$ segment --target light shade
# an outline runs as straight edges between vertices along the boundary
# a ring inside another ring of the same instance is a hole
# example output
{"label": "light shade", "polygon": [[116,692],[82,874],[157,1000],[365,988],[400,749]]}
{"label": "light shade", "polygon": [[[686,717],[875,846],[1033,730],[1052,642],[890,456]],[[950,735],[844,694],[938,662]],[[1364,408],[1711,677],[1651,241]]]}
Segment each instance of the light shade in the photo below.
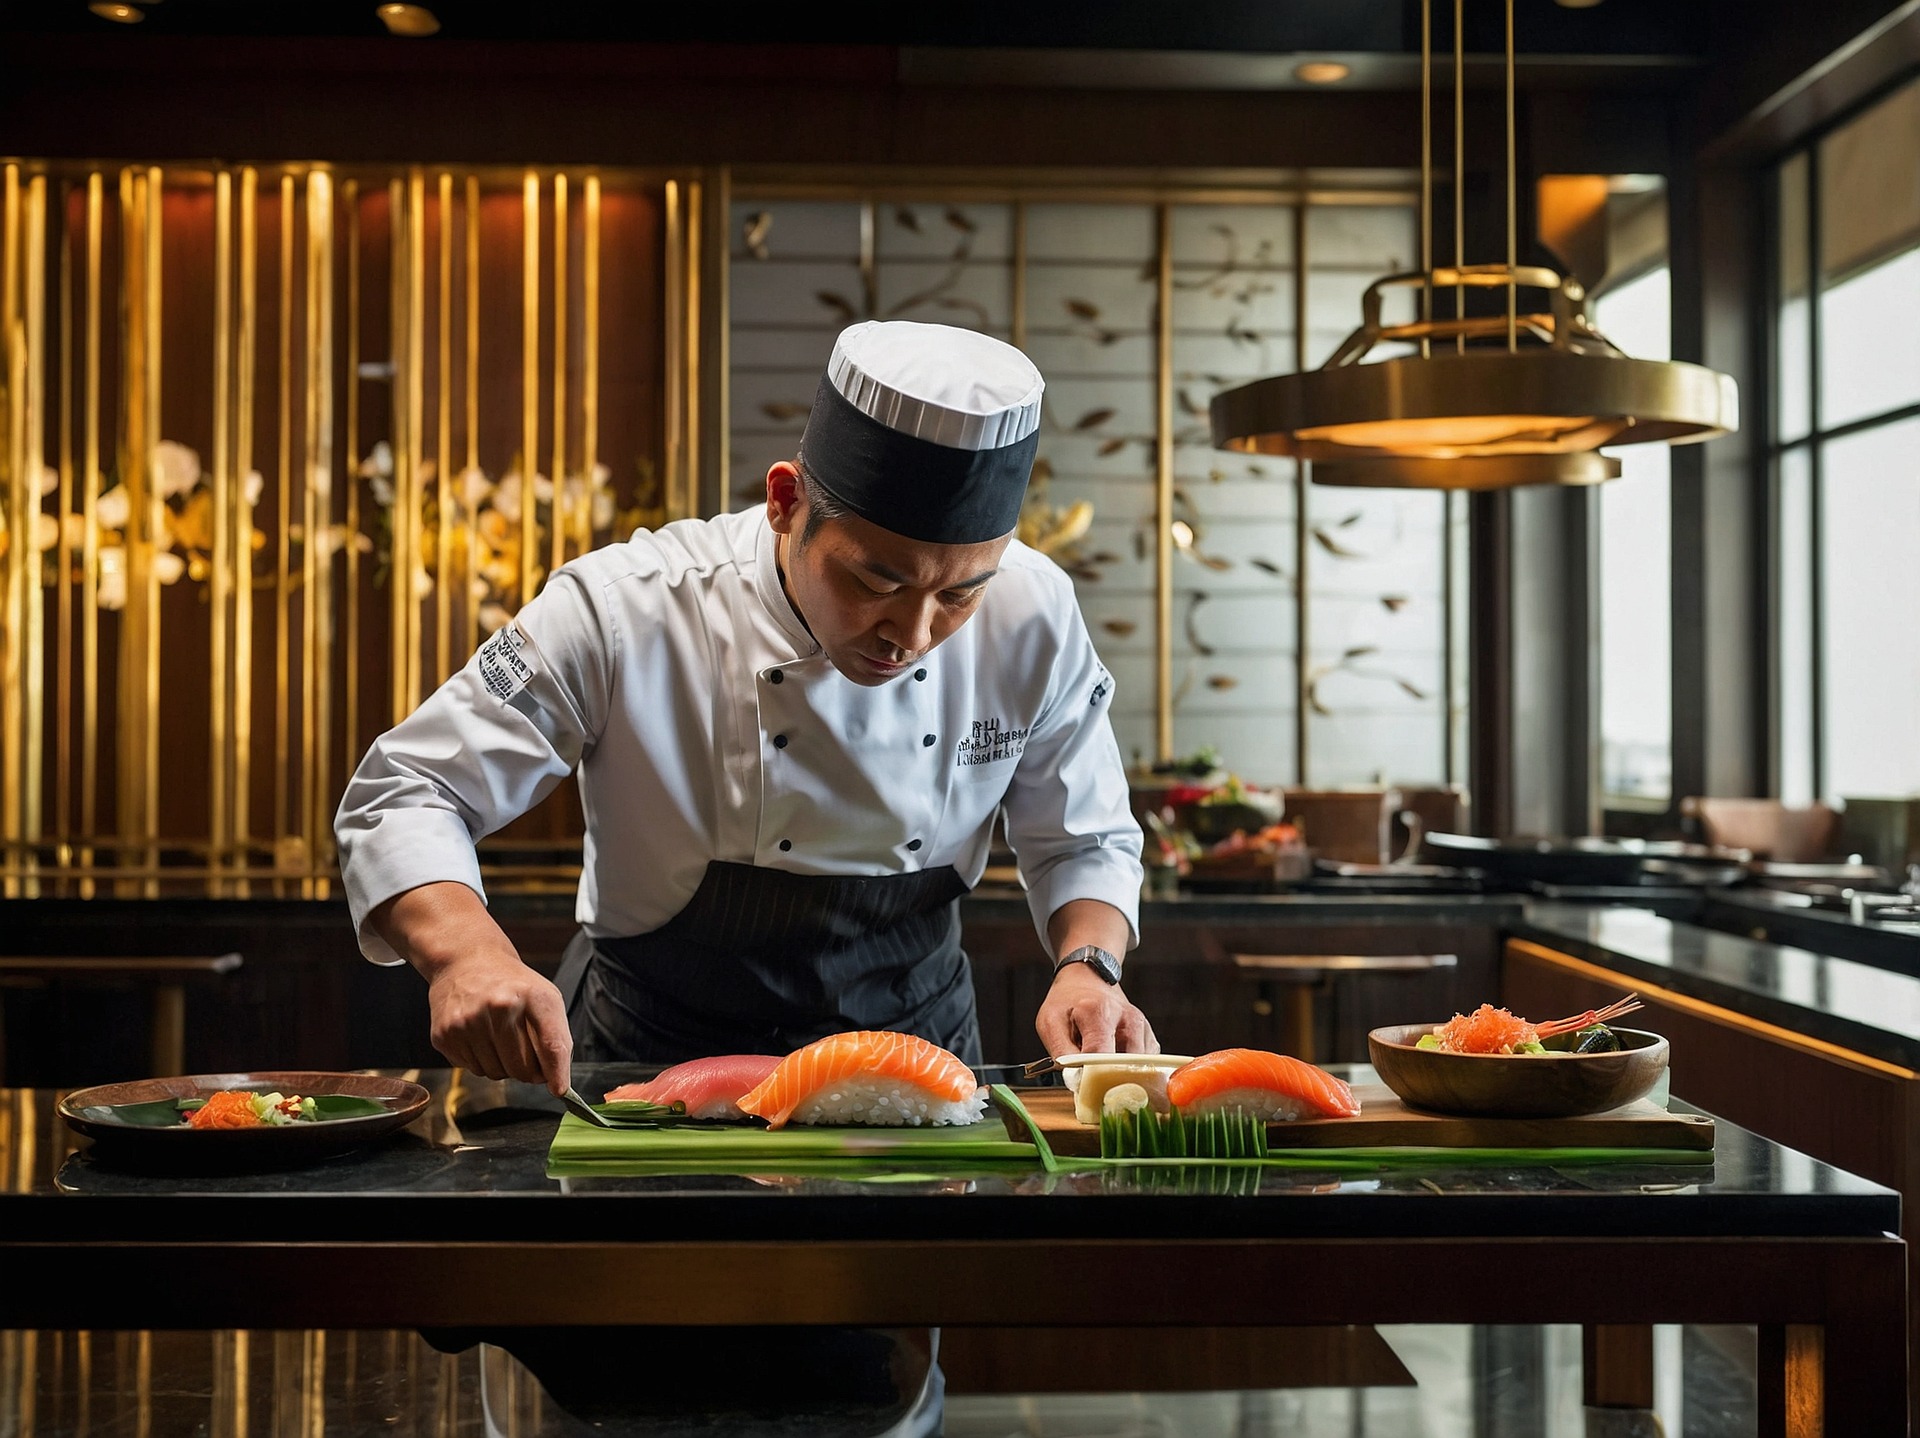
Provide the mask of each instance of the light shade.
{"label": "light shade", "polygon": [[1538,484],[1593,485],[1620,477],[1622,468],[1620,460],[1591,450],[1560,453],[1511,455],[1467,459],[1377,458],[1313,463],[1309,477],[1321,486],[1482,491],[1498,490]]}
{"label": "light shade", "polygon": [[1266,378],[1215,395],[1210,405],[1213,444],[1221,448],[1323,461],[1405,458],[1440,460],[1575,453],[1609,445],[1645,442],[1692,443],[1730,432],[1738,426],[1737,386],[1730,378],[1698,365],[1540,347],[1488,349],[1352,364]]}

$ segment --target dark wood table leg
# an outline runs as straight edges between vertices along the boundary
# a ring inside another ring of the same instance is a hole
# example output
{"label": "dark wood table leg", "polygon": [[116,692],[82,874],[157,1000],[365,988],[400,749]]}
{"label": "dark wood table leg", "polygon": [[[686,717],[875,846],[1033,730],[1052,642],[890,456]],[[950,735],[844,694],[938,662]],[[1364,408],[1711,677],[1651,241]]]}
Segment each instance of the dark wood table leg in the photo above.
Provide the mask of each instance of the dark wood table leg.
{"label": "dark wood table leg", "polygon": [[1654,1339],[1651,1325],[1585,1325],[1583,1329],[1583,1401],[1586,1407],[1649,1410],[1654,1406]]}
{"label": "dark wood table leg", "polygon": [[1820,1326],[1773,1324],[1760,1326],[1758,1344],[1758,1432],[1761,1438],[1821,1438],[1825,1430],[1825,1332]]}
{"label": "dark wood table leg", "polygon": [[1836,1255],[1822,1268],[1826,1324],[1765,1324],[1759,1329],[1758,1410],[1760,1438],[1835,1438],[1855,1434],[1906,1435],[1909,1431],[1906,1314],[1906,1261],[1904,1244],[1888,1242],[1854,1246]]}

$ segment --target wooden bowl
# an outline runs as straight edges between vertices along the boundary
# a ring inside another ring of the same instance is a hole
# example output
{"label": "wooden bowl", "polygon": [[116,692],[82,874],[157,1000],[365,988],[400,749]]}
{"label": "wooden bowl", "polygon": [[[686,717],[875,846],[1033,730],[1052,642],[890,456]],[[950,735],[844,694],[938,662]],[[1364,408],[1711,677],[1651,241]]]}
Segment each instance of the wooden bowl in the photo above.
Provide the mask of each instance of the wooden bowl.
{"label": "wooden bowl", "polygon": [[1668,1065],[1669,1047],[1666,1038],[1640,1030],[1613,1028],[1624,1048],[1611,1054],[1465,1055],[1416,1048],[1417,1040],[1434,1028],[1434,1023],[1382,1027],[1368,1033],[1370,1058],[1383,1083],[1410,1106],[1453,1115],[1496,1117],[1571,1117],[1607,1112],[1633,1102],[1651,1091]]}

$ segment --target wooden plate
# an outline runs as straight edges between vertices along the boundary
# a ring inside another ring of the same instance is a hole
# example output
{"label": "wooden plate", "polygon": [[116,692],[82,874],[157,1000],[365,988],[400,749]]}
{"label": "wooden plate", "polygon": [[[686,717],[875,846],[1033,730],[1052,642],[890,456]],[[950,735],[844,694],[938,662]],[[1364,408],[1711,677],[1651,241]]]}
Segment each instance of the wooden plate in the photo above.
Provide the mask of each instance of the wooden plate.
{"label": "wooden plate", "polygon": [[1472,1116],[1531,1118],[1569,1117],[1607,1112],[1641,1098],[1653,1089],[1668,1064],[1669,1044],[1663,1037],[1643,1031],[1614,1027],[1625,1048],[1612,1054],[1472,1055],[1418,1049],[1417,1040],[1435,1027],[1433,1023],[1377,1028],[1368,1034],[1369,1056],[1382,1081],[1408,1105],[1438,1113]]}
{"label": "wooden plate", "polygon": [[[260,1071],[147,1079],[80,1089],[61,1097],[57,1110],[72,1128],[88,1137],[116,1159],[186,1167],[252,1168],[294,1165],[363,1145],[405,1127],[426,1107],[430,1096],[423,1086],[405,1080],[359,1074],[305,1071]],[[381,1103],[384,1112],[242,1129],[194,1129],[183,1124],[156,1126],[124,1111],[128,1108],[206,1095],[229,1088],[307,1097],[346,1096]]]}

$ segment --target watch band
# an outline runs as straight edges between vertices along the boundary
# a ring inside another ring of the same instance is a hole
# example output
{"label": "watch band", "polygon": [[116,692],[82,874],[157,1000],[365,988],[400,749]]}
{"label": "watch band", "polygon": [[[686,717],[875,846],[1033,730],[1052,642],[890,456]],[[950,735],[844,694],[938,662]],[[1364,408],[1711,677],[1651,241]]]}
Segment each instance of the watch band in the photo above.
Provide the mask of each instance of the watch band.
{"label": "watch band", "polygon": [[1121,980],[1121,963],[1118,957],[1096,945],[1086,944],[1055,960],[1053,972],[1056,977],[1068,964],[1083,963],[1093,969],[1106,983],[1117,985]]}

